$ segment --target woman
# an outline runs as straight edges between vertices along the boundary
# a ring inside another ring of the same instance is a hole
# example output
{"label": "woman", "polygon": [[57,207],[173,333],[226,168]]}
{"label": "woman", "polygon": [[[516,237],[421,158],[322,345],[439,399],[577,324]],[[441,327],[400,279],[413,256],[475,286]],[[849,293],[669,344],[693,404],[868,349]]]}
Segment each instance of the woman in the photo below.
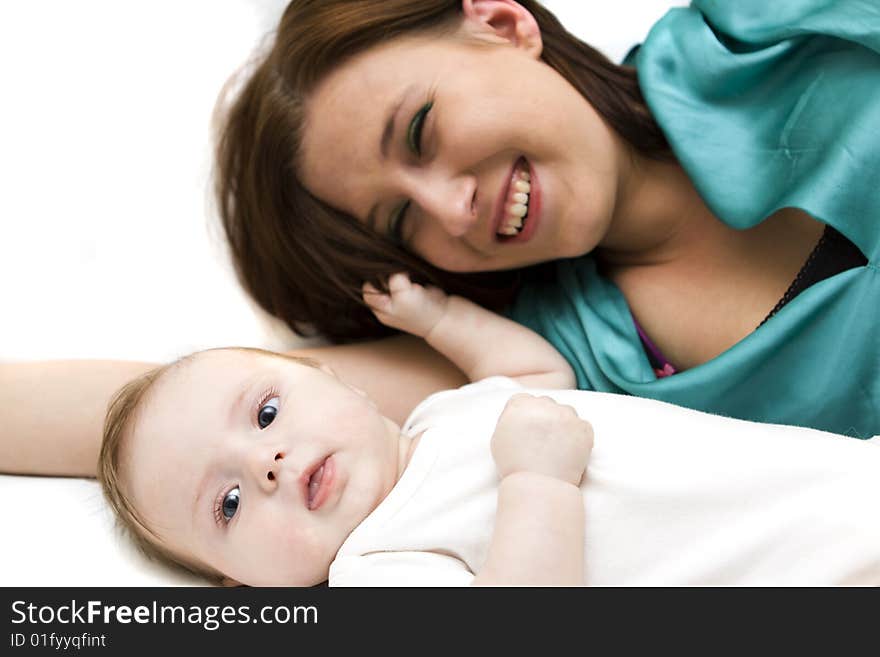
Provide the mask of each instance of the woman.
{"label": "woman", "polygon": [[[381,335],[360,299],[361,286],[402,268],[499,309],[543,333],[576,368],[579,386],[635,394],[749,419],[797,424],[865,437],[880,432],[877,312],[878,199],[868,189],[880,170],[875,126],[880,124],[879,15],[864,3],[805,0],[771,10],[754,0],[724,7],[700,1],[659,21],[634,59],[638,72],[611,64],[572,37],[538,3],[507,0],[358,2],[292,2],[282,20],[275,47],[252,74],[229,114],[219,151],[219,194],[226,231],[243,284],[261,305],[296,328],[312,327],[337,341]],[[91,474],[100,418],[111,391],[147,364],[18,365],[5,373],[3,412],[8,433],[0,459],[5,470]],[[399,418],[426,392],[458,383],[461,375],[417,343],[396,337],[386,342],[330,348],[322,356]],[[35,419],[29,381],[44,380],[38,403],[55,407],[58,418]],[[50,441],[58,433],[71,436],[73,460]],[[381,382],[365,375],[378,360],[388,374]],[[517,172],[528,174],[528,190],[510,189]]]}
{"label": "woman", "polygon": [[[693,8],[674,10],[656,25],[636,57],[639,86],[631,69],[614,66],[572,38],[535,2],[451,1],[357,3],[357,12],[343,14],[349,3],[293,2],[282,20],[275,48],[255,71],[230,114],[220,153],[220,190],[225,224],[243,283],[265,308],[294,326],[306,322],[336,339],[377,334],[378,327],[358,301],[361,282],[378,283],[395,269],[405,269],[499,308],[516,295],[510,314],[548,338],[577,369],[579,387],[647,396],[726,415],[809,426],[866,437],[880,430],[880,341],[875,338],[880,297],[875,268],[880,204],[870,182],[880,171],[878,90],[880,86],[880,10],[856,2],[796,1],[779,10],[758,2],[695,2]],[[462,273],[500,271],[494,292]],[[571,259],[515,279],[509,271],[559,259]],[[520,170],[531,178],[516,200],[511,182]]]}

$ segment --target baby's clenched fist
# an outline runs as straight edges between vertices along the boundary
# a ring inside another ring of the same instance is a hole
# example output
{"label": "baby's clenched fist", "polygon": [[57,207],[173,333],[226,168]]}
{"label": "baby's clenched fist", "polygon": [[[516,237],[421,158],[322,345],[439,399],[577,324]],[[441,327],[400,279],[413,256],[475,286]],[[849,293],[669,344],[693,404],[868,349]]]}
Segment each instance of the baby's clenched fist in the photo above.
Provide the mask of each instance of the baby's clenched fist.
{"label": "baby's clenched fist", "polygon": [[371,309],[375,315],[384,325],[402,330],[417,336],[425,338],[445,314],[447,305],[448,297],[444,291],[434,286],[424,286],[412,282],[407,273],[398,273],[391,276],[388,282],[389,294],[384,294],[369,283],[365,283],[362,289],[364,301]]}
{"label": "baby's clenched fist", "polygon": [[500,417],[491,441],[491,450],[501,479],[512,473],[527,471],[555,478],[579,486],[593,445],[593,431],[590,423],[580,418],[572,407],[560,404],[548,397],[537,397],[526,394],[517,394],[510,398]]}

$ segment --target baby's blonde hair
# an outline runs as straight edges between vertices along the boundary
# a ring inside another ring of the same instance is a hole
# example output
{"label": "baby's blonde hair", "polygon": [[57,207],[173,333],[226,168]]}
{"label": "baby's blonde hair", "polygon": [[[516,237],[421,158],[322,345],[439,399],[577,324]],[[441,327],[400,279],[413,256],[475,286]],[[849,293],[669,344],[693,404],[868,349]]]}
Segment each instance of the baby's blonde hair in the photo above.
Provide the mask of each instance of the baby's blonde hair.
{"label": "baby's blonde hair", "polygon": [[[159,380],[170,371],[200,355],[202,350],[150,370],[130,381],[117,391],[109,403],[104,422],[102,441],[98,462],[97,475],[105,496],[124,532],[128,534],[138,548],[147,558],[205,578],[216,584],[220,584],[224,578],[222,574],[201,564],[190,562],[163,545],[158,535],[151,529],[126,492],[120,465],[122,449],[127,438],[132,432],[145,405],[150,392]],[[308,358],[290,356],[260,349],[240,347],[218,349],[246,352],[283,359],[312,367],[319,367],[318,362]]]}

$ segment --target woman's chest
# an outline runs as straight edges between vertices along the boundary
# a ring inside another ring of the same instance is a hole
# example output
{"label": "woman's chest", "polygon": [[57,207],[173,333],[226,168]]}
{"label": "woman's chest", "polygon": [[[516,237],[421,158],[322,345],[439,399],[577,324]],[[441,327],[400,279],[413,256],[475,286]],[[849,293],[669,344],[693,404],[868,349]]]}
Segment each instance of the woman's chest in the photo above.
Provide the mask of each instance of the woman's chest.
{"label": "woman's chest", "polygon": [[820,238],[825,226],[799,210],[787,209],[777,213],[749,231],[735,231],[724,226],[705,231],[692,240],[686,256],[656,265],[633,268],[618,273],[612,278],[624,295],[636,320],[650,339],[677,370],[692,368],[719,355],[749,335],[765,320],[795,280]]}

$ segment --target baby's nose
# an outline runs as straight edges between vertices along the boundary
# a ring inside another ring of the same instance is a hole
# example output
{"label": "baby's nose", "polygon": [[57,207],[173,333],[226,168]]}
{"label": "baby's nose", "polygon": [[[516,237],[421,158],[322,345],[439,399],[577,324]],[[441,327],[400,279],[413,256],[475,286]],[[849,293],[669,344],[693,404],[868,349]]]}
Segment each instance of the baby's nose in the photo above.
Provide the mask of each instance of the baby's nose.
{"label": "baby's nose", "polygon": [[278,478],[284,457],[283,452],[273,449],[255,449],[250,461],[250,468],[251,474],[259,487],[267,492],[274,490],[277,485]]}

